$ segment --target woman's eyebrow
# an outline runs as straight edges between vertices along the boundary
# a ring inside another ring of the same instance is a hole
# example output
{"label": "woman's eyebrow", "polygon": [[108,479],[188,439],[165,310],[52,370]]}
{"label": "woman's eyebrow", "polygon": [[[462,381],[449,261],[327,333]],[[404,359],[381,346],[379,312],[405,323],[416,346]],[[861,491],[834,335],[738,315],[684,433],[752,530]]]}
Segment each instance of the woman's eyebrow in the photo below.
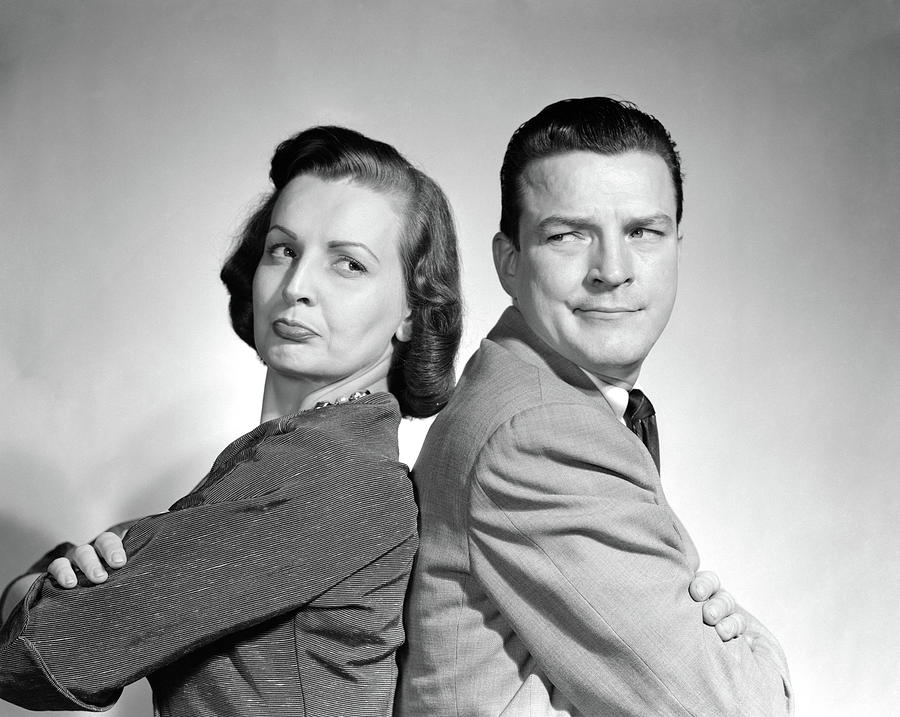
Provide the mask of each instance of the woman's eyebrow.
{"label": "woman's eyebrow", "polygon": [[269,232],[277,230],[287,235],[296,241],[299,241],[299,238],[296,234],[282,226],[277,224],[270,225]]}
{"label": "woman's eyebrow", "polygon": [[[353,248],[361,250],[370,256],[376,263],[380,264],[380,259],[371,248],[364,243],[347,240],[331,240],[327,242],[327,248],[331,250]],[[285,234],[298,243],[300,239],[298,235],[279,224],[274,224],[269,228],[269,232],[277,230]]]}
{"label": "woman's eyebrow", "polygon": [[364,251],[378,263],[380,263],[379,257],[374,253],[370,247],[363,243],[346,240],[333,240],[328,242],[329,249],[337,249],[356,248]]}

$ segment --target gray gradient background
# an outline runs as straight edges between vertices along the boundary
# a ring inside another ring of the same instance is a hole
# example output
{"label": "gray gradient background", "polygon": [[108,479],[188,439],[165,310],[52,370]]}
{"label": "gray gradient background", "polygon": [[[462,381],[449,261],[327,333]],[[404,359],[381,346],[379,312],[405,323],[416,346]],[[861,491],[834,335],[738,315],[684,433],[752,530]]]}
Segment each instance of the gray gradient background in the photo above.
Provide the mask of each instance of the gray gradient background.
{"label": "gray gradient background", "polygon": [[[230,330],[217,271],[237,226],[266,183],[267,161],[277,141],[313,123],[342,123],[393,143],[443,184],[456,210],[462,243],[467,319],[464,359],[507,302],[495,279],[489,249],[499,212],[498,170],[506,141],[517,124],[560,97],[605,94],[631,99],[663,121],[679,143],[687,175],[681,291],[671,325],[645,366],[642,383],[660,412],[664,486],[711,570],[780,637],[790,660],[800,716],[895,715],[900,708],[900,563],[898,466],[900,305],[900,6],[896,1],[472,2],[279,2],[3,0],[0,4],[0,483],[0,575],[10,577],[42,549],[66,536],[83,541],[119,518],[163,510],[200,478],[220,448],[256,422],[264,371]],[[112,715],[150,715],[146,685],[130,688]],[[404,455],[413,458],[426,424],[403,428]],[[25,714],[4,703],[0,716]]]}

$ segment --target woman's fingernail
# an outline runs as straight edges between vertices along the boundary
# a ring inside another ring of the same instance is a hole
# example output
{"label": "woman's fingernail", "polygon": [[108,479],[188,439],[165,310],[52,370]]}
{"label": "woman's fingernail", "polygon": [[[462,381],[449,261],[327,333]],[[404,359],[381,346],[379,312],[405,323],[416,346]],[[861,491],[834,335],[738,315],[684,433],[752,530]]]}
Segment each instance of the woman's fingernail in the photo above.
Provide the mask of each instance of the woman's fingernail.
{"label": "woman's fingernail", "polygon": [[107,573],[102,569],[97,569],[93,571],[92,576],[96,579],[101,580],[107,578]]}
{"label": "woman's fingernail", "polygon": [[124,564],[126,557],[124,551],[114,551],[111,556],[111,562],[115,564]]}
{"label": "woman's fingernail", "polygon": [[76,584],[77,580],[74,576],[66,576],[63,580],[63,585],[66,587],[72,587]]}

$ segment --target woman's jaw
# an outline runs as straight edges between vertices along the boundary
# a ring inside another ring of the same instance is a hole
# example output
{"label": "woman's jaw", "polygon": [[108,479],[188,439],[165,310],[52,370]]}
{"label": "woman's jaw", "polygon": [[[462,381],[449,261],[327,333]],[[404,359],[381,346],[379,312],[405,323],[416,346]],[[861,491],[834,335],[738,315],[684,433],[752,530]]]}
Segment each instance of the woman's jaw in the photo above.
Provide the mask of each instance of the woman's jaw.
{"label": "woman's jaw", "polygon": [[287,375],[268,368],[266,377],[261,415],[261,422],[263,422],[315,407],[317,403],[323,401],[334,402],[343,397],[347,397],[355,393],[368,391],[372,393],[388,390],[388,375],[393,355],[393,346],[389,344],[382,355],[374,362],[347,376],[324,383],[315,377],[306,377],[299,375]]}

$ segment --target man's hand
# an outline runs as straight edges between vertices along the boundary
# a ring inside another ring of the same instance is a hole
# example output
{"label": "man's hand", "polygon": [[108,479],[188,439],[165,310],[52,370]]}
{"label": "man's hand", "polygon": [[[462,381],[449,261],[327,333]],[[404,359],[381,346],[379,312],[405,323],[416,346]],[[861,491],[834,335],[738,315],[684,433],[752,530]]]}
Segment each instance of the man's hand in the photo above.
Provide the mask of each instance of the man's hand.
{"label": "man's hand", "polygon": [[747,628],[746,618],[737,606],[733,597],[727,591],[720,589],[720,581],[717,575],[711,571],[698,571],[689,585],[689,593],[692,599],[703,604],[702,609],[703,621],[714,628],[723,642],[730,640],[743,634]]}
{"label": "man's hand", "polygon": [[127,557],[122,543],[122,539],[133,521],[114,526],[97,536],[92,543],[80,545],[70,550],[65,557],[55,559],[48,567],[48,572],[59,585],[65,588],[72,588],[78,584],[75,572],[76,566],[94,585],[107,581],[108,575],[107,568],[116,569],[126,565]]}

